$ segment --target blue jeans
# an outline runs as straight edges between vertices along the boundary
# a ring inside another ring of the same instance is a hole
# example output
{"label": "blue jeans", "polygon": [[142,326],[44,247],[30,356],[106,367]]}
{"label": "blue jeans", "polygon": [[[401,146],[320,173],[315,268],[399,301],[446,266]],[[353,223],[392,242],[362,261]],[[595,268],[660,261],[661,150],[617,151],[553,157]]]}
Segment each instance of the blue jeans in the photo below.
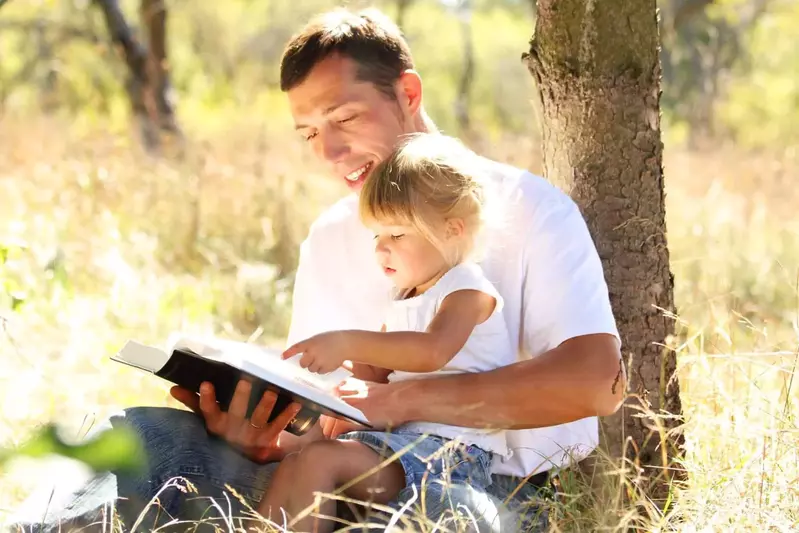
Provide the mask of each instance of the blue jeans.
{"label": "blue jeans", "polygon": [[[129,531],[138,522],[136,531],[149,531],[180,519],[175,529],[186,530],[186,521],[201,522],[199,531],[219,526],[227,530],[226,521],[233,517],[233,527],[246,527],[248,517],[253,514],[227,486],[232,487],[252,509],[256,508],[277,464],[257,464],[247,459],[220,439],[209,435],[201,417],[189,411],[155,407],[135,407],[113,416],[95,429],[93,433],[114,427],[127,426],[136,432],[144,444],[148,463],[147,468],[135,476],[106,471],[85,479],[73,475],[66,478],[55,477],[27,499],[11,518],[12,531],[67,531],[80,528],[84,531],[110,531],[113,517],[122,521],[122,530]],[[515,478],[494,475],[488,489],[482,490],[467,484],[456,484],[447,489],[447,500],[425,501],[426,515],[433,520],[454,506],[468,509],[478,519],[479,531],[515,532],[545,530],[546,514],[541,508],[540,487],[526,483],[509,502],[504,502],[521,482]]]}
{"label": "blue jeans", "polygon": [[425,489],[438,491],[454,483],[467,484],[484,491],[491,483],[490,468],[493,454],[478,447],[454,442],[436,435],[422,435],[417,432],[405,430],[400,427],[390,431],[355,431],[341,435],[340,440],[359,441],[373,450],[379,455],[388,458],[397,453],[401,453],[397,460],[404,470],[406,486],[398,498],[398,503],[404,503],[411,488],[416,488],[420,493],[423,485]]}

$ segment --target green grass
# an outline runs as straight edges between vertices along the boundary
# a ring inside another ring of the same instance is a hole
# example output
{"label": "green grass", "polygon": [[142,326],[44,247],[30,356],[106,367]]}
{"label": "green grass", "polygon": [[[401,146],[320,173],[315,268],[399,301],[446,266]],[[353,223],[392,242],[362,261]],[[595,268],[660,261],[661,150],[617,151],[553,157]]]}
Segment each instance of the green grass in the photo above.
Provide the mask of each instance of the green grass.
{"label": "green grass", "polygon": [[[131,405],[174,405],[163,382],[107,360],[129,338],[161,343],[176,328],[280,344],[287,328],[291,281],[298,245],[314,216],[341,193],[310,165],[304,149],[255,123],[233,119],[230,129],[213,133],[181,163],[150,160],[129,146],[125,138],[96,131],[78,133],[54,119],[18,121],[0,121],[0,197],[7,199],[0,214],[1,301],[0,361],[0,445],[19,445],[39,426],[56,420],[71,435],[80,436],[93,421]],[[687,483],[675,489],[666,517],[629,490],[631,474],[590,480],[578,479],[568,487],[565,499],[551,510],[556,531],[620,530],[624,527],[665,531],[788,531],[799,526],[799,461],[796,382],[799,246],[798,194],[787,178],[798,170],[788,161],[718,149],[697,153],[666,149],[668,231],[679,311],[679,368],[685,417]],[[10,462],[0,476],[0,514],[13,508],[48,470],[41,464],[29,460]],[[482,152],[538,171],[540,163],[531,139],[512,139],[480,147]]]}

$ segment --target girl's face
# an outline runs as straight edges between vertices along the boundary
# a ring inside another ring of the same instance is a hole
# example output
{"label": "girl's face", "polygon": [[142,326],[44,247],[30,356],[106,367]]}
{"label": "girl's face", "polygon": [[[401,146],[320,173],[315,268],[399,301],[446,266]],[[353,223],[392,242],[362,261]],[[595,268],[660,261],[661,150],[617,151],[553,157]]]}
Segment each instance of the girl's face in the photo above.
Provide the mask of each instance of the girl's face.
{"label": "girl's face", "polygon": [[384,272],[392,281],[395,286],[400,289],[416,289],[415,293],[420,294],[436,283],[441,276],[448,270],[449,266],[439,249],[413,227],[409,225],[375,224],[372,228],[375,234],[375,251],[378,262]]}

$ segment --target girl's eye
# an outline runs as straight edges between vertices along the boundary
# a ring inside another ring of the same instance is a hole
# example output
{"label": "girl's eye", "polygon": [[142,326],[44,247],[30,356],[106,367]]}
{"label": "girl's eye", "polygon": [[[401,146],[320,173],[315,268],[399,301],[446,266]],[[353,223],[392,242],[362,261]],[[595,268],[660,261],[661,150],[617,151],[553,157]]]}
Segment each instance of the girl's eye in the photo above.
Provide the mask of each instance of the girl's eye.
{"label": "girl's eye", "polygon": [[392,240],[396,240],[394,241],[401,239],[404,235],[405,234],[401,234],[399,235],[393,235],[391,236]]}
{"label": "girl's eye", "polygon": [[355,119],[356,117],[357,116],[353,115],[352,116],[339,120],[339,123],[346,123],[351,121]]}
{"label": "girl's eye", "polygon": [[304,136],[305,140],[308,141],[312,140],[317,134],[316,132],[309,134]]}

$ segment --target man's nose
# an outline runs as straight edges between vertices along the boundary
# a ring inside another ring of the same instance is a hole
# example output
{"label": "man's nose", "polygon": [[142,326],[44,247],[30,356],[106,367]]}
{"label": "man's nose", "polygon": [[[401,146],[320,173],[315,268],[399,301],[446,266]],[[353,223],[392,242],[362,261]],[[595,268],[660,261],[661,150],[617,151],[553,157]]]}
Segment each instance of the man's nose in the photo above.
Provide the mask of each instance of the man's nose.
{"label": "man's nose", "polygon": [[343,138],[339,135],[333,132],[327,132],[322,137],[319,150],[319,156],[325,161],[335,163],[339,161],[347,155],[349,151],[349,147]]}

